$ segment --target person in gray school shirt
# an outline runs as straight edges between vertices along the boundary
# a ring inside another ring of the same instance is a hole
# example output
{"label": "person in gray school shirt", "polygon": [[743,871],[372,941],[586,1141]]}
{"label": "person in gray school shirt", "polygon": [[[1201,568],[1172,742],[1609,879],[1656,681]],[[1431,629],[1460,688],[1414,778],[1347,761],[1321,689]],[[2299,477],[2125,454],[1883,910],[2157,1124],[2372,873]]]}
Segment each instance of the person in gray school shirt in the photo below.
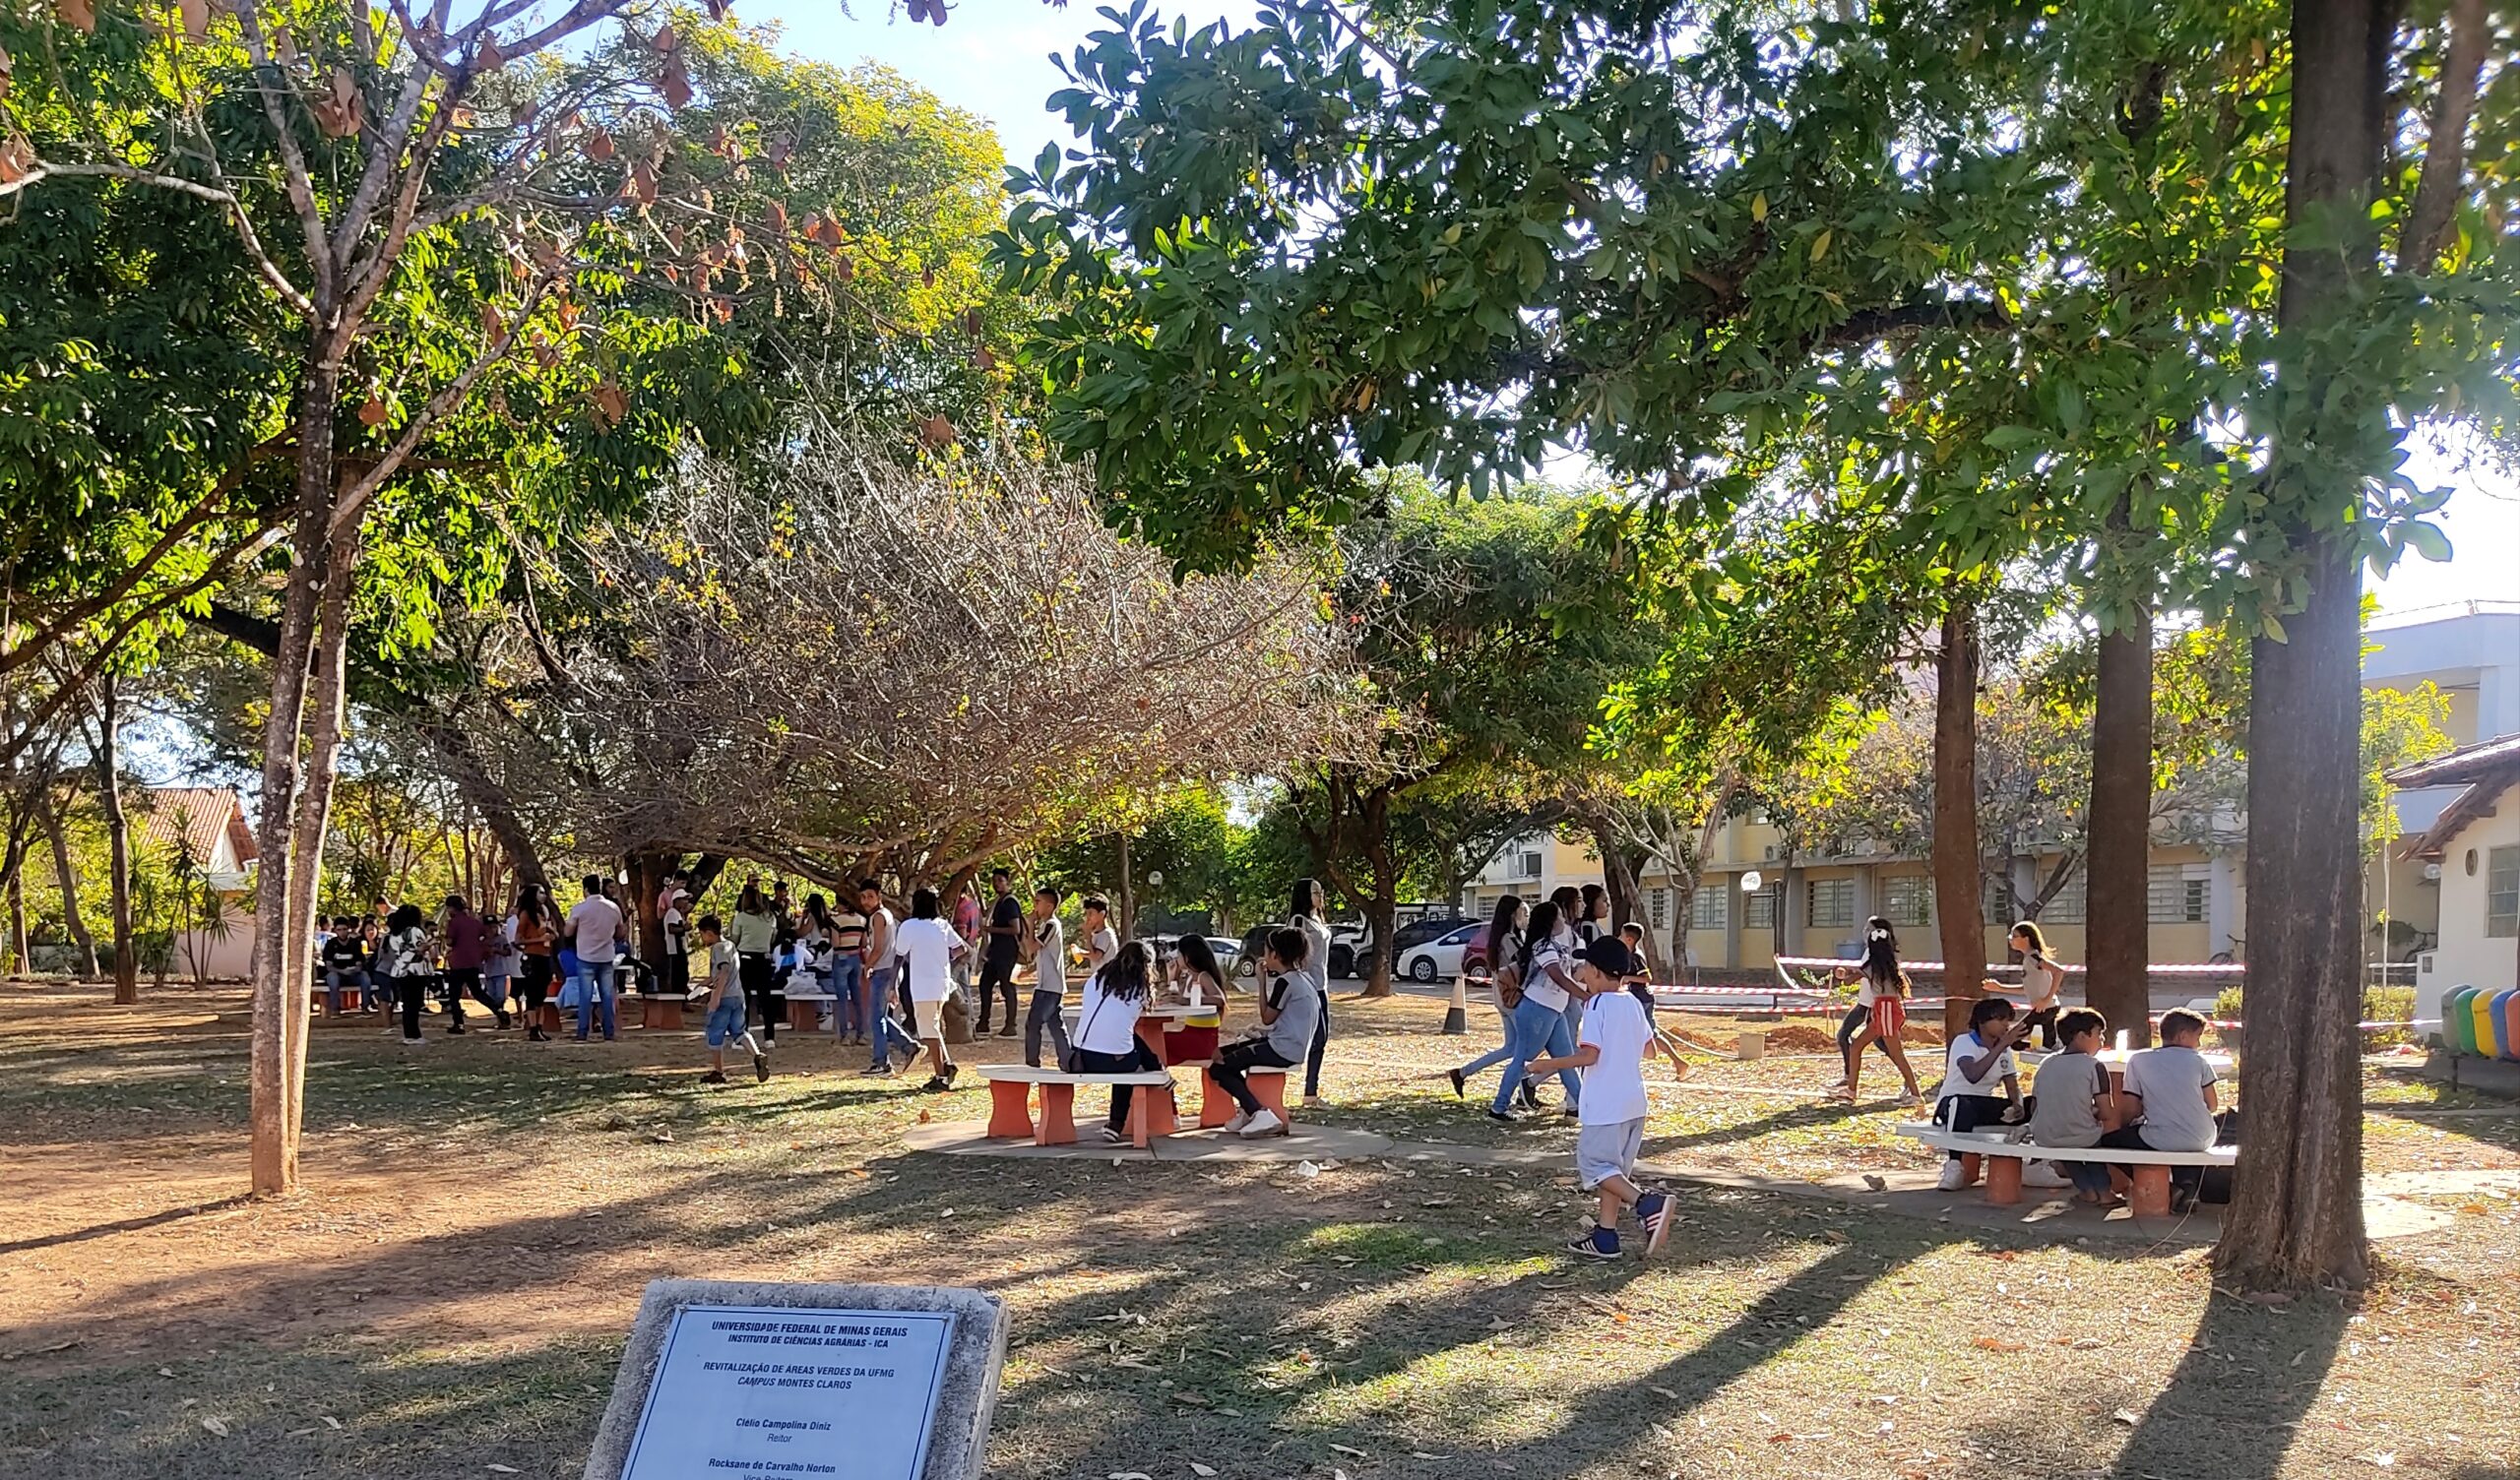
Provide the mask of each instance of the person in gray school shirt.
{"label": "person in gray school shirt", "polygon": [[[2218,1101],[2215,1071],[2199,1050],[2205,1019],[2184,1009],[2166,1013],[2159,1026],[2160,1046],[2131,1054],[2124,1076],[2121,1094],[2140,1103],[2140,1121],[2103,1136],[2103,1146],[2170,1151],[2203,1151],[2216,1143]],[[2201,1182],[2203,1168],[2196,1166],[2172,1167],[2173,1210],[2185,1212]]]}
{"label": "person in gray school shirt", "polygon": [[1263,986],[1262,1033],[1220,1046],[1210,1073],[1217,1085],[1236,1101],[1240,1111],[1225,1126],[1226,1133],[1252,1136],[1285,1134],[1285,1122],[1263,1105],[1247,1084],[1247,1075],[1254,1068],[1292,1068],[1316,1039],[1321,998],[1302,969],[1309,944],[1303,932],[1292,926],[1272,930],[1258,969]]}

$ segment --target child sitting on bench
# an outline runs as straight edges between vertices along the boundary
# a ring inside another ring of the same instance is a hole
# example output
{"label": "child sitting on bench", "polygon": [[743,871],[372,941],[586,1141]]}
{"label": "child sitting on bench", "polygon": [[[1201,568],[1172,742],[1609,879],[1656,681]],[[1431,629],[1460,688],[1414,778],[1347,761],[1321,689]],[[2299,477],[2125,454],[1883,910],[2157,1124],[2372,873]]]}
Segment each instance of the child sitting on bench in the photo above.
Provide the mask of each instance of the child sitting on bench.
{"label": "child sitting on bench", "polygon": [[[2064,1047],[2039,1064],[2030,1107],[2029,1140],[2038,1145],[2061,1148],[2087,1148],[2100,1145],[2106,1133],[2116,1126],[2116,1093],[2110,1074],[2098,1057],[2107,1040],[2107,1023],[2103,1014],[2085,1007],[2064,1013],[2055,1025]],[[2075,1202],[2103,1207],[2112,1202],[2110,1167],[2106,1163],[2072,1161],[2056,1163],[2077,1189]]]}
{"label": "child sitting on bench", "polygon": [[[2121,1097],[2125,1124],[2104,1136],[2099,1144],[2119,1148],[2189,1152],[2209,1150],[2215,1142],[2219,1105],[2215,1073],[2198,1048],[2207,1023],[2198,1014],[2182,1009],[2166,1013],[2159,1026],[2160,1046],[2131,1054],[2125,1073]],[[2172,1168],[2172,1210],[2182,1214],[2193,1204],[2204,1171],[2197,1165]]]}

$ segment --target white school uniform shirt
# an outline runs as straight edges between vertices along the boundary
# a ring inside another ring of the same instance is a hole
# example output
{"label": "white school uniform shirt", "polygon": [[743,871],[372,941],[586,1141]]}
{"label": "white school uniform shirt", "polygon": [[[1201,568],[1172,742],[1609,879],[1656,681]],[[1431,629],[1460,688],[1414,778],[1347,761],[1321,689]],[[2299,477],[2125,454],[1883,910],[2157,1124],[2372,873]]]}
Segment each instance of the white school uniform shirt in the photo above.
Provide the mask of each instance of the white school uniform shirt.
{"label": "white school uniform shirt", "polygon": [[1080,1050],[1116,1055],[1128,1053],[1135,1040],[1135,1028],[1143,1004],[1141,999],[1123,999],[1104,994],[1102,975],[1098,971],[1085,985],[1074,1046]]}
{"label": "white school uniform shirt", "polygon": [[1557,985],[1545,968],[1552,963],[1563,966],[1565,958],[1555,940],[1535,946],[1522,984],[1524,996],[1548,1010],[1563,1013],[1570,999],[1566,991]]}
{"label": "white school uniform shirt", "polygon": [[951,964],[955,948],[961,943],[948,922],[938,918],[914,918],[899,924],[895,951],[908,961],[910,993],[914,1002],[942,1002],[952,991]]}
{"label": "white school uniform shirt", "polygon": [[1938,1101],[1960,1095],[1980,1095],[2002,1097],[2005,1093],[2002,1082],[2005,1077],[2017,1074],[2017,1061],[2011,1048],[2002,1051],[1981,1079],[1972,1081],[1965,1074],[1964,1062],[1984,1055],[1988,1046],[1973,1028],[1953,1040],[1948,1050],[1946,1075],[1937,1097]]}
{"label": "white school uniform shirt", "polygon": [[1618,1125],[1646,1117],[1648,1106],[1643,1080],[1643,1058],[1652,1037],[1652,1027],[1641,1003],[1632,993],[1616,988],[1590,998],[1586,1009],[1579,1042],[1599,1049],[1598,1060],[1582,1070],[1582,1090],[1579,1102],[1580,1125]]}

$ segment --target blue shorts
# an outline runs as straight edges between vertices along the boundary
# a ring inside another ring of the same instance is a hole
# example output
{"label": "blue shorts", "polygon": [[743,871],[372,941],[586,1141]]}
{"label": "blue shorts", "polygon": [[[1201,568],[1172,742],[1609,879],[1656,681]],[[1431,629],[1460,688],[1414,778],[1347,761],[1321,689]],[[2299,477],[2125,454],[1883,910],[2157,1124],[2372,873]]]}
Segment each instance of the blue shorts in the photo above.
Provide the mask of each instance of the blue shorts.
{"label": "blue shorts", "polygon": [[1577,1170],[1582,1188],[1589,1193],[1615,1176],[1633,1181],[1633,1166],[1641,1150],[1645,1122],[1642,1117],[1618,1123],[1580,1125],[1576,1145]]}
{"label": "blue shorts", "polygon": [[713,1049],[722,1048],[745,1032],[746,1005],[741,993],[729,990],[721,1005],[710,1012],[705,1027],[706,1044]]}

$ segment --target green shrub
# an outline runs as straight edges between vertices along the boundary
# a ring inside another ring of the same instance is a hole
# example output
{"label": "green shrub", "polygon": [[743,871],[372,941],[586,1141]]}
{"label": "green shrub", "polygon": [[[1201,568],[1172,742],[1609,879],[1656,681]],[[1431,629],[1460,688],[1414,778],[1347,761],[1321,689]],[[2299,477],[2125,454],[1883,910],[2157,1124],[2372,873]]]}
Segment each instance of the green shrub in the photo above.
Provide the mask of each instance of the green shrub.
{"label": "green shrub", "polygon": [[[2408,1023],[2416,1017],[2416,990],[2410,986],[2372,986],[2364,989],[2362,999],[2361,1013],[2363,1020]],[[2411,1042],[2413,1038],[2412,1028],[2373,1029],[2363,1035],[2366,1049],[2391,1047]]]}

